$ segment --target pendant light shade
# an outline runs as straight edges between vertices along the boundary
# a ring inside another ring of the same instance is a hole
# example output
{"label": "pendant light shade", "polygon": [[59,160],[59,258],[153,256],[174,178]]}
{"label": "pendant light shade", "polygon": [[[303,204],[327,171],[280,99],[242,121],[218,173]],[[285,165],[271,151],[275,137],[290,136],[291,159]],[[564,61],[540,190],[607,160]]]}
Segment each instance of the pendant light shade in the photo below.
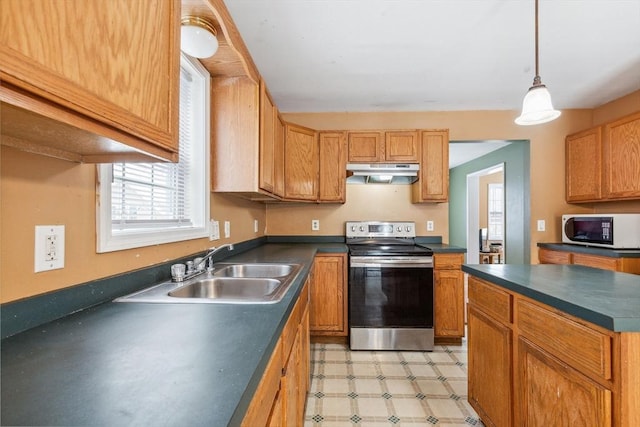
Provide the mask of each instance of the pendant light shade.
{"label": "pendant light shade", "polygon": [[539,74],[538,51],[538,0],[535,0],[535,60],[536,74],[534,78],[533,84],[529,89],[523,100],[523,106],[521,115],[515,119],[515,123],[519,125],[532,125],[544,123],[554,120],[561,115],[560,111],[554,109],[552,103],[550,94],[546,87],[542,82]]}
{"label": "pendant light shade", "polygon": [[217,33],[212,24],[201,18],[193,16],[186,16],[181,19],[181,50],[185,53],[196,58],[207,58],[213,56],[216,52],[218,48],[218,41],[216,37]]}

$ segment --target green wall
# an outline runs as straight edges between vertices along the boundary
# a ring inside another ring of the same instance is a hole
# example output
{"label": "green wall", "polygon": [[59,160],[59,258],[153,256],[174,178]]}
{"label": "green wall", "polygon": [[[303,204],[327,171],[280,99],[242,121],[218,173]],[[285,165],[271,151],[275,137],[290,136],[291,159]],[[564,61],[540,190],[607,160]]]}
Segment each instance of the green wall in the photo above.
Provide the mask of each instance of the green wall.
{"label": "green wall", "polygon": [[504,174],[505,194],[505,232],[506,236],[505,249],[505,258],[509,264],[530,264],[530,166],[529,141],[518,140],[507,146],[479,158],[456,167],[450,170],[449,235],[449,243],[454,246],[467,247],[466,227],[467,200],[466,187],[467,175],[493,166],[500,163],[505,162]]}

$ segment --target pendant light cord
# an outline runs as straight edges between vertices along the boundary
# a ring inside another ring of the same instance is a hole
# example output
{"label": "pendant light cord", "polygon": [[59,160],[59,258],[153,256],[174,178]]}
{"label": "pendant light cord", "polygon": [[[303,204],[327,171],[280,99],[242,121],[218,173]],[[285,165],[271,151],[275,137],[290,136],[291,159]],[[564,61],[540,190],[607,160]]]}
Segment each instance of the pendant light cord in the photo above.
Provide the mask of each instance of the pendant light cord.
{"label": "pendant light cord", "polygon": [[539,74],[539,62],[538,31],[538,0],[535,0],[535,70],[534,85],[541,85],[541,80]]}

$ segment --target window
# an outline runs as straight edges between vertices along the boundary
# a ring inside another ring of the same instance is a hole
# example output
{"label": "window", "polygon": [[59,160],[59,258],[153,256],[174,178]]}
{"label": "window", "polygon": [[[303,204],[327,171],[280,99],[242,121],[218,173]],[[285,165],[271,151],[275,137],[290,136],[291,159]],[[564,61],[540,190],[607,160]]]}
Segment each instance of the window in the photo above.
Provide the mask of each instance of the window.
{"label": "window", "polygon": [[121,163],[98,165],[98,194],[97,223],[98,229],[97,252],[106,252],[204,237],[208,236],[209,196],[209,74],[200,63],[183,56],[181,60],[179,138],[179,163]]}
{"label": "window", "polygon": [[503,231],[504,216],[503,209],[504,204],[503,199],[503,183],[493,183],[488,185],[488,240],[503,240],[504,236]]}

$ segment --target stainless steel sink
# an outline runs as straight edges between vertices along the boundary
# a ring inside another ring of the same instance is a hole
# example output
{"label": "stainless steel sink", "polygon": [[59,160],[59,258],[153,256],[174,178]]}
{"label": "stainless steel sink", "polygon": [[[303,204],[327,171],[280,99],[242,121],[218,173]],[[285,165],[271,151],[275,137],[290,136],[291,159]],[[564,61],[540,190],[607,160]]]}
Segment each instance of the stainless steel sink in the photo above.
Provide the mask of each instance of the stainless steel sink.
{"label": "stainless steel sink", "polygon": [[279,280],[267,278],[245,278],[231,277],[227,278],[211,277],[198,280],[188,285],[180,287],[173,291],[169,292],[169,296],[179,298],[204,298],[224,300],[237,300],[239,299],[248,300],[267,297],[275,293],[283,283]]}
{"label": "stainless steel sink", "polygon": [[213,273],[203,273],[184,282],[179,283],[168,281],[116,299],[115,302],[181,303],[251,304],[263,304],[276,303],[283,298],[301,269],[301,265],[295,264],[226,263],[216,264]]}
{"label": "stainless steel sink", "polygon": [[289,264],[233,264],[235,265],[221,266],[214,270],[214,276],[236,277],[257,278],[270,278],[283,277],[289,275],[294,267]]}

